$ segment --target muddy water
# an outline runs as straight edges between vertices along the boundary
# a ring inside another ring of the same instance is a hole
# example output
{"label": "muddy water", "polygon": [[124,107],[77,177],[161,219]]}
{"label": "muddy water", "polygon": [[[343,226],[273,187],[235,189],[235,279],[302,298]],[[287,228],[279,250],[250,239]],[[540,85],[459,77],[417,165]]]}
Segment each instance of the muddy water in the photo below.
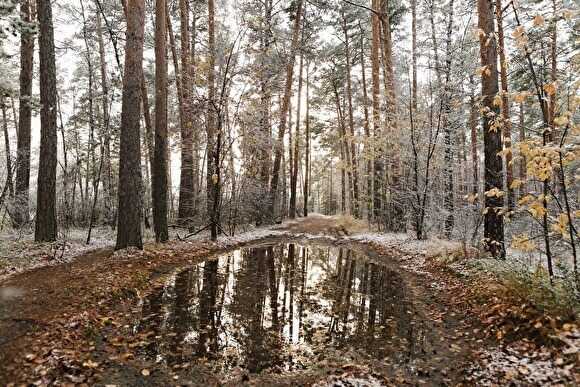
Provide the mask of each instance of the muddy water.
{"label": "muddy water", "polygon": [[361,252],[349,249],[314,245],[277,244],[242,249],[176,272],[164,286],[156,289],[142,303],[142,318],[134,328],[149,339],[143,354],[152,360],[172,366],[192,362],[211,363],[216,371],[227,372],[238,367],[253,373],[301,370],[332,356],[351,358],[387,359],[390,364],[408,364],[416,357],[429,353],[430,346],[424,323],[415,310],[407,288],[400,274],[391,268],[371,261]]}

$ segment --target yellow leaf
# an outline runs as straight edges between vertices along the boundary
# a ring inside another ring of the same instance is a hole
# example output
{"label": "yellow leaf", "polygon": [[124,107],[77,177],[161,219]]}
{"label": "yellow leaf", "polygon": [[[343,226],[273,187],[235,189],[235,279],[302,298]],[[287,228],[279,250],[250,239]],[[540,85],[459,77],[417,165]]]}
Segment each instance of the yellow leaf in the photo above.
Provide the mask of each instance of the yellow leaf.
{"label": "yellow leaf", "polygon": [[470,204],[474,204],[477,201],[478,195],[473,193],[472,194],[466,195],[465,198]]}
{"label": "yellow leaf", "polygon": [[494,97],[493,101],[493,105],[495,106],[500,107],[502,106],[502,97],[498,94]]}
{"label": "yellow leaf", "polygon": [[148,376],[150,375],[150,371],[147,369],[142,369],[141,374],[144,376]]}
{"label": "yellow leaf", "polygon": [[562,235],[564,238],[568,237],[569,233],[568,232],[568,228],[569,220],[567,214],[563,213],[560,213],[558,217],[558,221],[555,223],[551,225],[552,230],[557,233]]}
{"label": "yellow leaf", "polygon": [[565,116],[559,116],[555,118],[554,119],[554,123],[558,126],[565,126],[568,122],[568,118]]}
{"label": "yellow leaf", "polygon": [[551,96],[555,94],[557,89],[557,84],[554,82],[545,84],[543,88],[547,95]]}
{"label": "yellow leaf", "polygon": [[496,187],[493,188],[485,192],[485,195],[488,197],[496,197],[500,198],[505,195],[505,193]]}
{"label": "yellow leaf", "polygon": [[527,195],[520,199],[519,198],[518,204],[522,206],[526,205],[533,201],[535,199],[534,196],[531,195]]}
{"label": "yellow leaf", "polygon": [[527,234],[523,234],[518,236],[517,235],[512,238],[512,242],[511,245],[514,249],[526,252],[530,252],[535,250],[536,249],[536,245],[530,238]]}
{"label": "yellow leaf", "polygon": [[480,67],[476,70],[476,74],[479,76],[482,76],[486,71],[488,67],[489,66],[482,66],[484,67]]}
{"label": "yellow leaf", "polygon": [[521,187],[523,183],[523,181],[519,179],[514,179],[511,184],[510,187],[512,189],[517,189]]}
{"label": "yellow leaf", "polygon": [[543,26],[545,23],[544,17],[540,15],[536,15],[533,21],[534,26]]}
{"label": "yellow leaf", "polygon": [[541,218],[546,214],[546,210],[541,202],[537,201],[536,201],[529,206],[528,210],[533,217],[537,219]]}
{"label": "yellow leaf", "polygon": [[517,26],[513,32],[512,31],[512,36],[517,39],[518,38],[522,37],[524,35],[525,31],[523,26]]}
{"label": "yellow leaf", "polygon": [[525,91],[523,92],[517,93],[513,98],[515,103],[523,103],[528,96],[529,96],[529,92]]}

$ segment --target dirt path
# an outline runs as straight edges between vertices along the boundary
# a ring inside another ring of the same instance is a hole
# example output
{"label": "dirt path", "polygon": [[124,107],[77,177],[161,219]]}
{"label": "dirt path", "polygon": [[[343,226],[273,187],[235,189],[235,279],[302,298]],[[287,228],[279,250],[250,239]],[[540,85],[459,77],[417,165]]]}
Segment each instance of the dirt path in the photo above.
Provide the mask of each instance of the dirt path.
{"label": "dirt path", "polygon": [[[228,384],[282,385],[311,384],[332,385],[339,379],[354,385],[362,380],[371,385],[475,385],[471,368],[480,350],[492,344],[482,338],[480,324],[443,288],[434,288],[431,277],[418,275],[412,270],[401,270],[413,301],[413,310],[423,321],[427,321],[426,336],[430,341],[430,352],[422,354],[416,363],[402,369],[386,361],[364,360],[348,362],[340,355],[318,363],[313,359],[317,370],[275,375],[248,375],[244,373],[233,374],[227,381],[215,379],[211,369],[201,364],[184,364],[182,368],[173,369],[153,364],[142,356],[142,349],[156,339],[133,331],[132,325],[140,312],[139,301],[144,294],[163,284],[176,267],[194,264],[212,255],[255,242],[253,238],[272,241],[291,240],[295,234],[319,234],[324,241],[324,235],[333,235],[332,244],[343,243],[335,237],[359,231],[365,227],[341,219],[315,216],[306,220],[282,225],[271,235],[264,233],[246,237],[230,243],[184,242],[147,246],[144,252],[125,252],[113,254],[111,250],[105,249],[81,256],[69,264],[38,269],[17,275],[0,284],[0,386],[13,382],[48,384],[81,383],[107,385],[179,385],[185,376],[195,372],[195,384]],[[396,265],[402,253],[394,249],[387,250],[368,243],[346,241],[351,245],[365,250],[374,261]]]}

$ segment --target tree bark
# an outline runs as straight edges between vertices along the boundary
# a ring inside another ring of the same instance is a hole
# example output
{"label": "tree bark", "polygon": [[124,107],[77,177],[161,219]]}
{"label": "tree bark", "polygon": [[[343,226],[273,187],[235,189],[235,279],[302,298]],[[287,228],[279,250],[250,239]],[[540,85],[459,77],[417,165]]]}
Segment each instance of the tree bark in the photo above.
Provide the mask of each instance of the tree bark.
{"label": "tree bark", "polygon": [[13,199],[14,193],[13,178],[12,171],[13,173],[11,152],[10,143],[10,139],[8,129],[7,107],[6,101],[3,96],[1,100],[0,98],[0,103],[2,112],[3,126],[3,132],[5,145],[6,159],[6,164],[7,176],[6,181],[9,197]]}
{"label": "tree bark", "polygon": [[116,249],[121,249],[132,246],[143,249],[141,226],[142,212],[142,197],[141,193],[142,185],[140,136],[140,112],[141,105],[137,101],[141,100],[141,88],[143,80],[143,71],[142,67],[143,51],[144,19],[145,9],[144,0],[127,0],[127,24],[122,104],[118,196],[118,220]]}
{"label": "tree bark", "polygon": [[[301,52],[300,56],[298,78],[298,90],[296,114],[296,119],[294,141],[294,147],[289,150],[294,153],[291,165],[290,194],[289,217],[292,219],[296,218],[297,206],[297,190],[298,170],[301,165],[299,161],[300,134],[301,114],[301,100],[303,84],[303,52]],[[302,30],[302,44],[304,44],[304,30]]]}
{"label": "tree bark", "polygon": [[105,197],[106,219],[109,224],[112,224],[114,220],[114,210],[112,207],[114,195],[113,192],[111,157],[110,146],[110,140],[111,136],[110,131],[109,94],[109,90],[107,76],[107,64],[103,37],[101,15],[98,10],[96,14],[97,32],[97,36],[99,48],[102,101],[102,114],[103,122],[102,133],[104,156],[104,166],[102,179],[104,184]]}
{"label": "tree bark", "polygon": [[510,108],[508,96],[508,86],[507,69],[506,52],[504,44],[503,15],[502,0],[496,0],[496,14],[498,33],[497,32],[500,67],[501,91],[501,98],[502,102],[501,109],[503,125],[503,139],[504,149],[510,150],[505,157],[505,171],[507,187],[507,205],[510,210],[514,208],[514,193],[512,187],[513,179],[513,175],[512,155],[511,150],[512,146],[511,131]]}
{"label": "tree bark", "polygon": [[308,216],[308,200],[310,192],[310,132],[309,107],[310,71],[310,64],[311,63],[307,62],[306,67],[306,101],[305,134],[305,166],[304,181],[303,194],[304,206],[303,210],[304,214],[304,218]]}
{"label": "tree bark", "polygon": [[[502,148],[501,135],[497,129],[492,126],[494,120],[498,118],[499,112],[493,101],[498,92],[497,50],[495,40],[493,2],[489,0],[478,0],[477,4],[478,14],[478,26],[483,32],[480,36],[480,47],[481,65],[487,70],[482,72],[482,104],[484,109],[483,118],[484,147],[485,155],[485,171],[484,175],[485,185],[485,193],[494,188],[501,189],[503,185],[502,172],[502,159],[498,155]],[[505,255],[504,238],[504,228],[502,210],[503,200],[496,195],[492,196],[485,195],[484,234],[484,246],[494,257],[503,259]]]}
{"label": "tree bark", "polygon": [[168,230],[168,150],[167,111],[167,64],[166,33],[167,29],[166,4],[166,0],[156,0],[155,35],[155,133],[154,156],[154,163],[152,171],[152,189],[154,229],[157,242],[165,242],[169,239]]}
{"label": "tree bark", "polygon": [[455,198],[454,185],[454,158],[453,129],[449,122],[451,111],[451,92],[450,88],[451,78],[452,54],[451,40],[452,38],[454,11],[454,0],[449,2],[446,44],[446,55],[445,82],[442,99],[443,109],[444,137],[445,151],[444,158],[445,180],[445,186],[444,207],[447,213],[445,219],[445,236],[450,240],[455,222],[455,209],[454,202]]}
{"label": "tree bark", "polygon": [[57,237],[56,198],[57,136],[57,103],[56,72],[54,38],[54,34],[52,18],[52,8],[50,0],[37,0],[38,20],[40,29],[39,36],[40,76],[41,130],[37,196],[37,205],[35,231],[35,241],[40,242],[55,241]]}
{"label": "tree bark", "polygon": [[181,123],[181,157],[180,180],[178,212],[178,217],[181,223],[187,223],[191,221],[194,215],[195,208],[194,197],[195,199],[194,191],[195,187],[194,182],[193,132],[193,115],[192,104],[193,80],[189,75],[188,69],[191,65],[189,47],[190,49],[189,21],[188,0],[179,0],[180,18],[181,62],[181,71],[182,101],[183,119]]}
{"label": "tree bark", "polygon": [[382,216],[382,200],[380,188],[382,184],[384,170],[381,158],[382,148],[378,143],[381,139],[380,126],[380,94],[379,63],[380,33],[380,19],[376,12],[379,12],[379,0],[372,0],[372,7],[374,11],[371,16],[372,33],[371,54],[372,84],[373,138],[371,149],[373,161],[373,217],[375,221],[379,221]]}
{"label": "tree bark", "polygon": [[[208,0],[208,64],[207,85],[208,89],[207,128],[207,180],[207,208],[209,213],[210,221],[211,240],[217,240],[219,222],[218,199],[221,184],[220,180],[219,169],[220,160],[219,143],[220,134],[216,115],[220,114],[218,104],[221,102],[216,99],[215,84],[215,67],[216,57],[215,34],[215,18],[214,0]],[[221,120],[221,116],[217,119]]]}
{"label": "tree bark", "polygon": [[370,124],[368,104],[369,101],[367,87],[365,61],[364,46],[364,34],[362,28],[359,22],[359,28],[361,29],[360,40],[360,48],[362,81],[363,97],[363,101],[364,121],[363,126],[366,140],[363,154],[366,159],[366,175],[367,179],[366,196],[365,200],[367,204],[367,219],[370,225],[372,218],[372,200],[373,196],[372,187],[373,183],[372,174],[373,174],[372,167],[372,147],[371,145],[372,139],[370,131]]}
{"label": "tree bark", "polygon": [[[18,124],[16,166],[15,197],[15,210],[13,216],[13,223],[16,228],[22,227],[29,222],[29,195],[30,173],[31,133],[31,119],[32,115],[31,104],[33,71],[34,49],[34,35],[24,32],[21,33],[20,54],[20,76],[19,76],[20,88]],[[33,0],[23,0],[21,3],[21,17],[24,21],[29,23],[33,22],[34,17]]]}
{"label": "tree bark", "polygon": [[359,199],[358,174],[356,150],[353,111],[353,105],[351,71],[351,62],[348,27],[346,17],[343,11],[342,16],[345,51],[346,68],[347,72],[346,77],[346,89],[348,105],[348,109],[349,137],[348,142],[350,145],[350,165],[352,177],[352,188],[353,195],[352,212],[355,217],[359,217]]}

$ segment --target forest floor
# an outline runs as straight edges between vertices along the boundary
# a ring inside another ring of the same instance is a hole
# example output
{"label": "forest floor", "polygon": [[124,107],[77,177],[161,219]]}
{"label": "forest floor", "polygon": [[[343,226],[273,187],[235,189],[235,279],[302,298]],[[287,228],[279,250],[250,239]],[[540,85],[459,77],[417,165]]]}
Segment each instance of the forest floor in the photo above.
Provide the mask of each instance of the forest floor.
{"label": "forest floor", "polygon": [[[417,242],[403,234],[380,234],[368,232],[363,225],[347,218],[314,216],[266,229],[260,229],[214,242],[203,239],[171,242],[164,245],[147,244],[144,251],[126,250],[116,252],[104,243],[95,249],[70,255],[60,262],[33,265],[0,279],[0,385],[36,384],[137,385],[315,385],[319,386],[446,385],[576,385],[580,382],[580,333],[575,315],[556,314],[538,310],[533,302],[523,302],[521,297],[510,293],[503,282],[477,269],[476,258],[458,243],[435,240]],[[431,336],[440,339],[433,342],[432,352],[426,353],[411,367],[402,368],[360,357],[350,357],[347,362],[343,354],[328,355],[323,361],[312,359],[312,367],[302,372],[284,372],[277,374],[250,374],[242,370],[220,379],[202,362],[172,367],[164,366],[143,357],[141,349],[157,338],[132,328],[141,312],[141,302],[148,292],[166,282],[176,268],[194,264],[231,250],[265,241],[317,241],[340,246],[359,246],[376,260],[394,260],[410,289],[415,309],[429,324]]]}

